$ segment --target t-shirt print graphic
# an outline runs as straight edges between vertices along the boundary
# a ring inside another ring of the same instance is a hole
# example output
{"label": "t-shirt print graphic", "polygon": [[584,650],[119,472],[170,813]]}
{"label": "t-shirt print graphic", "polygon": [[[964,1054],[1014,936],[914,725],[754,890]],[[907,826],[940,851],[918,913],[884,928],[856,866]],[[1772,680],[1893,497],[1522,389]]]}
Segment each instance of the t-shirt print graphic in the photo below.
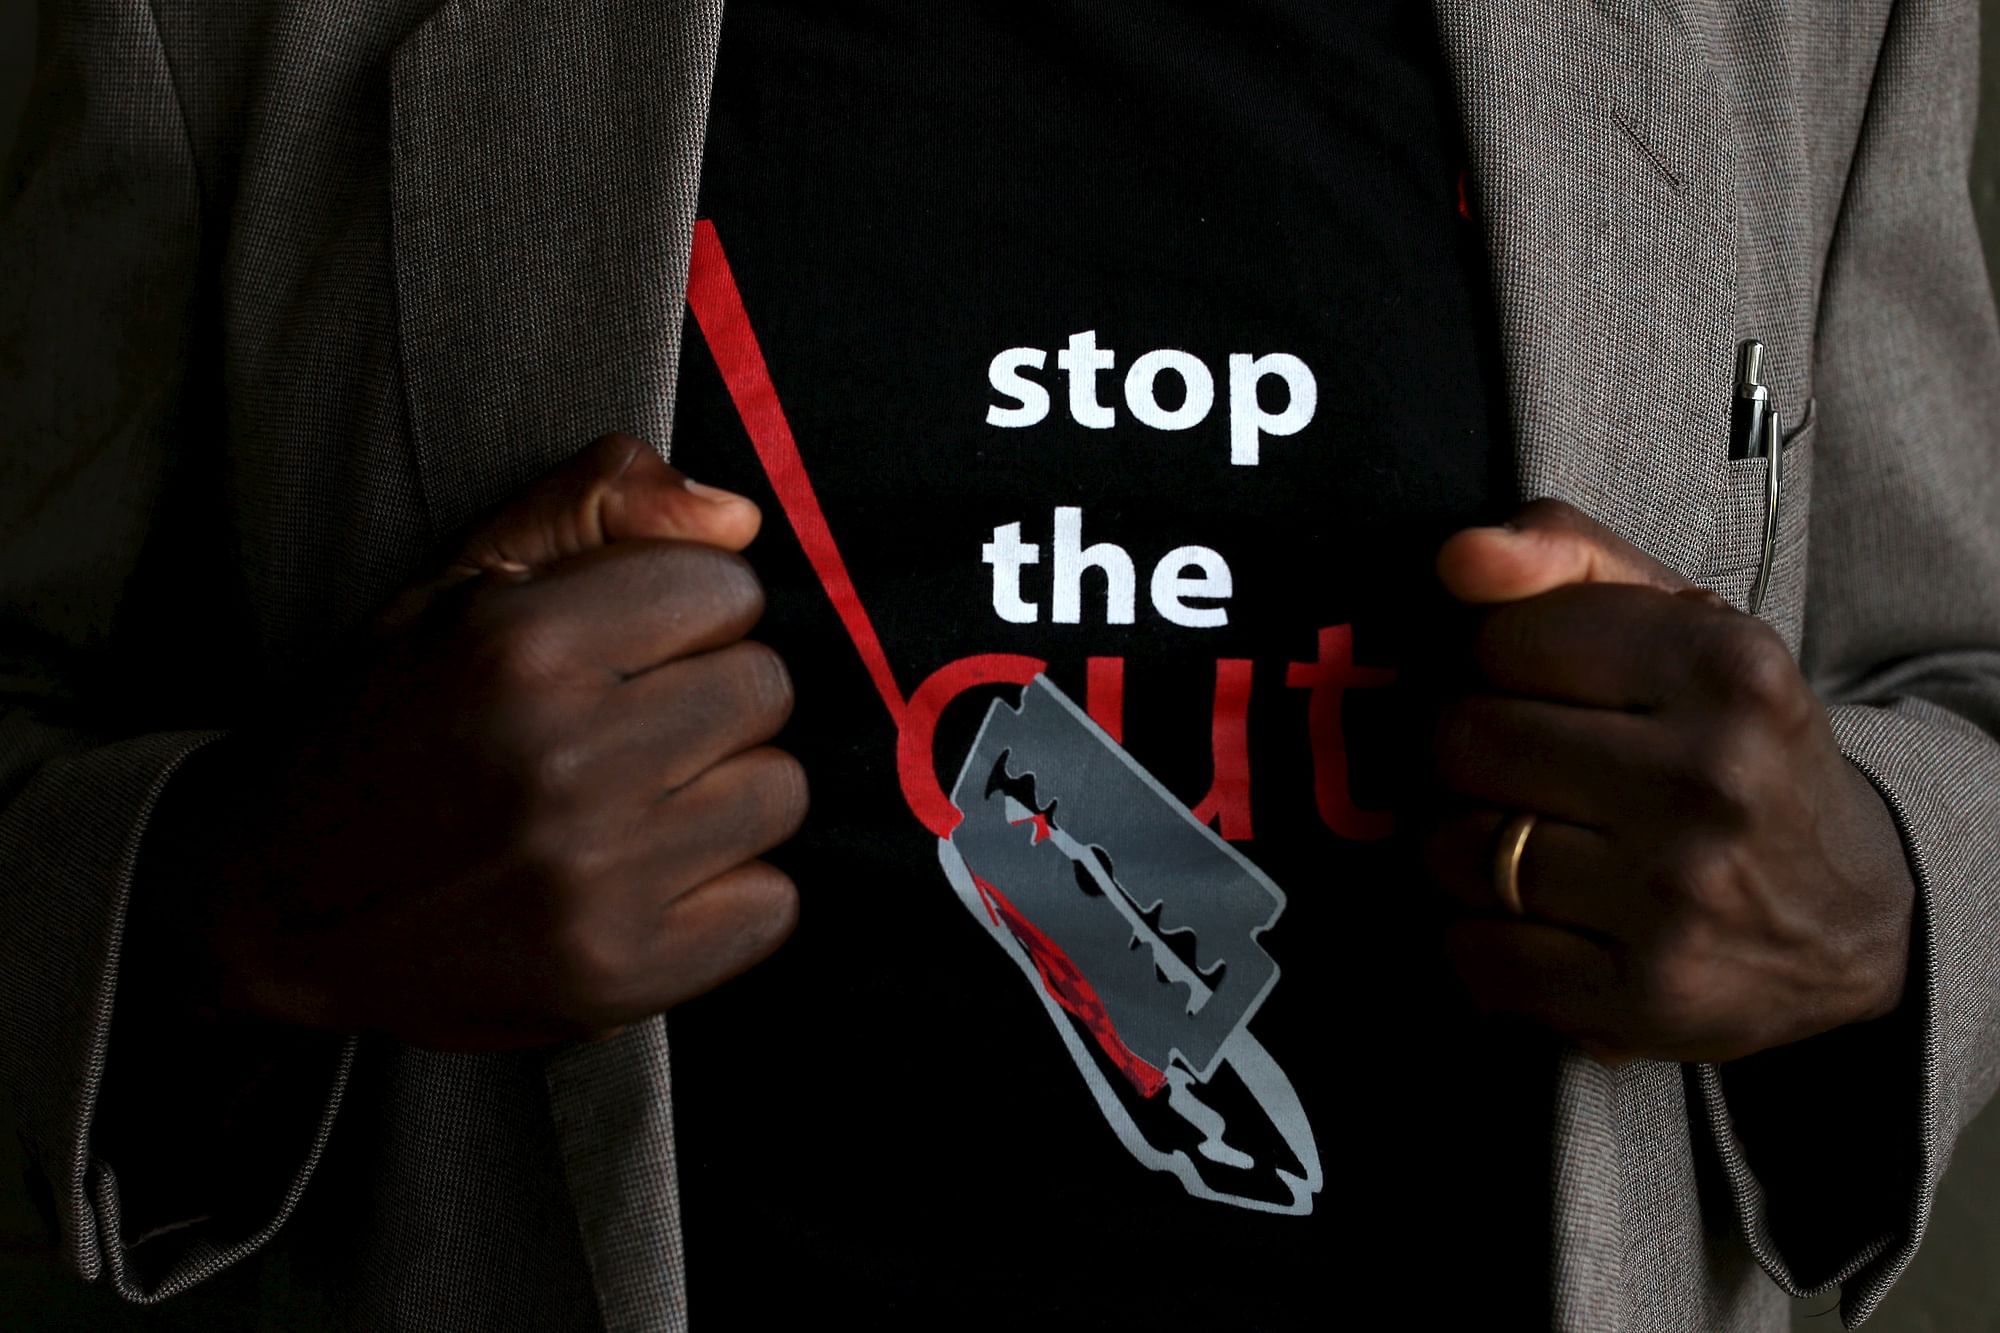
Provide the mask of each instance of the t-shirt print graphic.
{"label": "t-shirt print graphic", "polygon": [[[947,663],[905,698],[818,503],[713,224],[703,219],[694,228],[688,303],[785,516],[896,725],[898,778],[913,813],[938,839],[939,864],[966,909],[1026,977],[1108,1124],[1137,1161],[1175,1177],[1195,1197],[1271,1213],[1307,1215],[1324,1180],[1314,1138],[1293,1084],[1248,1026],[1279,981],[1279,967],[1258,941],[1284,911],[1285,895],[1264,873],[1203,823],[1044,675],[1047,663],[1019,654],[981,654]],[[1019,703],[993,702],[947,797],[934,770],[933,739],[944,706],[971,688],[1000,684],[1020,687]]]}

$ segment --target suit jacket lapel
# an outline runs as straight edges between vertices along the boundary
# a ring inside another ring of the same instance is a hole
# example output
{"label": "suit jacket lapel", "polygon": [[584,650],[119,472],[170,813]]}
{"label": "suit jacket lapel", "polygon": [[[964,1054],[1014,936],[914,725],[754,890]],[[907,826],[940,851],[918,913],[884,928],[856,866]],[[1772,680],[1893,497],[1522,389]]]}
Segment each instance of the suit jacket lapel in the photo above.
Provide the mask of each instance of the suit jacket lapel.
{"label": "suit jacket lapel", "polygon": [[400,45],[393,62],[393,237],[401,360],[417,466],[435,529],[446,533],[527,483],[596,435],[618,428],[644,436],[664,452],[669,440],[689,248],[722,0],[448,0]]}
{"label": "suit jacket lapel", "polygon": [[[1667,0],[1434,0],[1439,30],[1453,71],[1494,287],[1522,497],[1566,498],[1689,576],[1700,568],[1720,504],[1737,319],[1733,138],[1724,94]],[[1625,1194],[1653,1195],[1665,1156],[1631,1144],[1623,1120],[1639,1104],[1673,1099],[1679,1081],[1670,1065],[1611,1072],[1569,1049],[1558,1058],[1555,1078],[1551,1297],[1560,1329],[1619,1330],[1628,1323]]]}
{"label": "suit jacket lapel", "polygon": [[1726,98],[1668,6],[1643,0],[1433,0],[1454,77],[1492,269],[1523,498],[1554,496],[1575,502],[1682,572],[1693,573],[1712,529],[1723,477],[1736,315],[1734,160]]}
{"label": "suit jacket lapel", "polygon": [[[400,45],[393,62],[393,244],[401,364],[416,466],[435,535],[443,536],[519,489],[598,434],[623,428],[667,450],[700,164],[722,0],[448,0]],[[572,1204],[606,1330],[684,1329],[686,1316],[665,1026],[660,1019],[630,1027],[616,1040],[561,1053],[546,1063],[546,1083]]]}

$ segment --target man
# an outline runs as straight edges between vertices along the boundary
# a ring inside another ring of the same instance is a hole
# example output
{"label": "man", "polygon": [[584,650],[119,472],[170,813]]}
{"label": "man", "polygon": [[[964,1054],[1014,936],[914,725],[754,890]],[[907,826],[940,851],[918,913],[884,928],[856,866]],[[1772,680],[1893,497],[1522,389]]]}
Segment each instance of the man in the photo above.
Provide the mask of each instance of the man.
{"label": "man", "polygon": [[[40,119],[11,212],[9,503],[8,1095],[72,1262],[125,1298],[296,1327],[669,1327],[851,1312],[874,1323],[1322,1324],[1350,1266],[1371,1284],[1451,1279],[1505,1322],[1589,1328],[1782,1327],[1783,1292],[1831,1289],[1858,1322],[1908,1261],[1953,1137],[1990,1090],[2000,754],[1990,432],[1999,346],[1964,196],[1972,10],[1888,5],[1788,26],[1729,8],[1461,5],[1405,10],[1001,14],[618,4],[51,10]],[[1762,455],[1728,457],[1735,350],[1758,337],[1779,425]],[[1760,501],[1782,477],[1769,566]]]}

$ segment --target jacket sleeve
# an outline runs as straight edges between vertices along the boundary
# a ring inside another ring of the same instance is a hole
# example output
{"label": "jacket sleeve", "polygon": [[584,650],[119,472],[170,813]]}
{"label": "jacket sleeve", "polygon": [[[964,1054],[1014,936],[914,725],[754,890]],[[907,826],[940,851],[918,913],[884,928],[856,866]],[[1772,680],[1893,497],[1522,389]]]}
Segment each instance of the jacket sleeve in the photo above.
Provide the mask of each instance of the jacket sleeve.
{"label": "jacket sleeve", "polygon": [[1902,1012],[1723,1066],[1695,1066],[1695,1082],[1743,1235],[1770,1276],[1793,1296],[1839,1289],[1841,1318],[1850,1327],[1867,1318],[1915,1254],[1957,1137],[1988,1099],[2000,1074],[2000,515],[2000,333],[1970,200],[1969,163],[1978,92],[1977,4],[1972,0],[1902,0],[1891,14],[1827,262],[1819,318],[1815,391],[1820,419],[1814,466],[1803,665],[1824,699],[1842,752],[1873,781],[1898,825],[1917,892],[1908,986]]}
{"label": "jacket sleeve", "polygon": [[[43,5],[31,102],[0,195],[0,895],[0,1113],[18,1133],[69,1260],[86,1279],[106,1278],[129,1301],[156,1301],[187,1287],[262,1243],[289,1212],[327,1134],[350,1052],[317,1046],[318,1089],[281,1179],[262,1192],[262,1216],[214,1216],[205,1200],[148,1200],[149,1234],[135,1235],[119,1171],[146,1178],[148,1162],[103,1159],[106,1073],[170,1066],[111,1046],[126,909],[149,816],[178,764],[214,735],[197,724],[166,730],[192,712],[160,626],[183,604],[228,598],[185,586],[192,568],[162,542],[198,456],[185,421],[201,328],[202,220],[195,162],[148,0],[53,0]],[[128,1089],[132,1096],[187,1108],[242,1103],[209,1033],[180,1029],[171,1084]],[[220,1161],[212,1177],[223,1181],[240,1162]],[[202,1145],[160,1145],[165,1155]]]}

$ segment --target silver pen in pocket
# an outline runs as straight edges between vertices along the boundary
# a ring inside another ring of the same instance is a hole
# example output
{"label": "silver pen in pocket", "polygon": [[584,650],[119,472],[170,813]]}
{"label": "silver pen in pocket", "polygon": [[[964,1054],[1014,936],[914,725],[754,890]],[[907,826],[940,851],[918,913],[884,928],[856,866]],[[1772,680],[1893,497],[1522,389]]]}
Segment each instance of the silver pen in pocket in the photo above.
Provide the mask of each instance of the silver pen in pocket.
{"label": "silver pen in pocket", "polygon": [[1764,344],[1752,338],[1740,344],[1732,409],[1729,459],[1767,457],[1763,532],[1757,571],[1746,606],[1750,615],[1758,614],[1768,591],[1775,563],[1782,487],[1783,453],[1780,432],[1781,414],[1761,376]]}

